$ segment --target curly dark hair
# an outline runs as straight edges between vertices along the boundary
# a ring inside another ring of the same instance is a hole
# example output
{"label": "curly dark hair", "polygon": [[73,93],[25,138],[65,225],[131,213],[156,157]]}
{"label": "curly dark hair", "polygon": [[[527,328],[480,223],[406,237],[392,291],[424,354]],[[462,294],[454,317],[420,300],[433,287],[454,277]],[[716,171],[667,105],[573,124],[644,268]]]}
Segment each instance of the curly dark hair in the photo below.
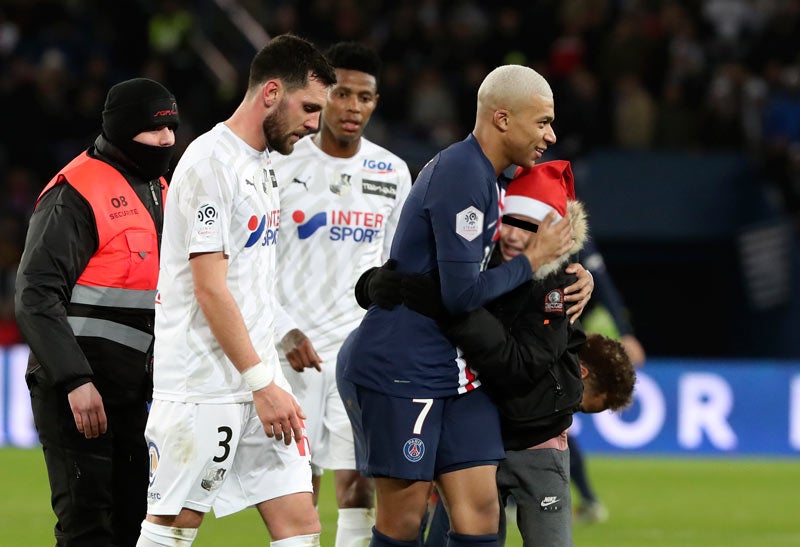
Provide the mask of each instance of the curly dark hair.
{"label": "curly dark hair", "polygon": [[378,79],[381,66],[381,61],[377,53],[372,49],[363,44],[353,41],[346,41],[334,44],[325,52],[325,56],[334,68],[359,71],[373,76]]}
{"label": "curly dark hair", "polygon": [[589,375],[585,380],[596,393],[606,393],[606,403],[608,408],[612,410],[622,409],[631,403],[636,377],[634,367],[624,348],[620,342],[605,336],[597,334],[590,334],[578,354],[580,360],[589,371]]}

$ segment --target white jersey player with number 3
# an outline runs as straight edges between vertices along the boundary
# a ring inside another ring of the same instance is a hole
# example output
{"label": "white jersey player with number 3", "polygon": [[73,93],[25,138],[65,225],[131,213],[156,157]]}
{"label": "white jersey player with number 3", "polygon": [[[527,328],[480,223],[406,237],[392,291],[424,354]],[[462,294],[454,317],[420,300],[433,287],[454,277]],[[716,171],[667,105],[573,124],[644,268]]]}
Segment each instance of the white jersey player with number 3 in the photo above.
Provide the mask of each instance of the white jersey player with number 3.
{"label": "white jersey player with number 3", "polygon": [[176,166],[166,204],[155,319],[154,394],[145,432],[150,454],[151,477],[147,496],[148,510],[136,547],[190,546],[206,513],[213,509],[217,518],[255,505],[266,525],[274,547],[318,547],[321,526],[313,503],[309,448],[303,426],[304,414],[281,371],[275,344],[277,242],[280,219],[279,191],[268,148],[288,155],[299,139],[317,130],[329,87],[336,81],[333,68],[312,44],[291,34],[274,38],[252,59],[247,92],[232,116],[193,140]]}

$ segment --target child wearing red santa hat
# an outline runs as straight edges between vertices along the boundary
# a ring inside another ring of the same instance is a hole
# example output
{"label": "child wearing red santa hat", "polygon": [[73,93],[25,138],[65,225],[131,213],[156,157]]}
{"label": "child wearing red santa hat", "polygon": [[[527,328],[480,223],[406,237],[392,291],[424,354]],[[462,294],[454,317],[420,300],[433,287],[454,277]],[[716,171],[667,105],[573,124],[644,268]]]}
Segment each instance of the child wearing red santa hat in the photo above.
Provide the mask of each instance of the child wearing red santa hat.
{"label": "child wearing red santa hat", "polygon": [[[481,309],[459,317],[448,317],[439,300],[439,289],[430,278],[417,277],[403,281],[404,305],[439,320],[446,336],[462,350],[468,366],[474,370],[499,409],[506,456],[497,469],[498,488],[504,500],[512,495],[517,505],[517,523],[526,546],[572,547],[571,499],[569,481],[569,457],[566,434],[574,412],[599,412],[606,409],[619,409],[630,403],[635,379],[633,366],[620,343],[599,335],[586,336],[579,322],[570,325],[564,305],[564,288],[575,282],[575,276],[565,272],[570,256],[581,249],[588,236],[587,218],[583,205],[575,199],[573,174],[568,161],[551,161],[517,171],[503,198],[500,241],[489,267],[511,259],[522,251],[549,211],[556,210],[559,219],[570,213],[575,241],[569,252],[536,270],[530,283],[523,284]],[[426,546],[443,546],[448,526],[443,507],[437,507]]]}

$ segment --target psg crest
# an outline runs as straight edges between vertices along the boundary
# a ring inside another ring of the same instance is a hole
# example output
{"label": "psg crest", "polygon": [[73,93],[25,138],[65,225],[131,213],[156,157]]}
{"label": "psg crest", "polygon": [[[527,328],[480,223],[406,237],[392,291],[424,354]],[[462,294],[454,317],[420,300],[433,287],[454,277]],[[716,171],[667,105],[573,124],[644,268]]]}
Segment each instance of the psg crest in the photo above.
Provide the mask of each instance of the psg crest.
{"label": "psg crest", "polygon": [[424,442],[418,438],[411,438],[404,444],[403,451],[405,458],[413,463],[419,462],[423,458],[425,450]]}

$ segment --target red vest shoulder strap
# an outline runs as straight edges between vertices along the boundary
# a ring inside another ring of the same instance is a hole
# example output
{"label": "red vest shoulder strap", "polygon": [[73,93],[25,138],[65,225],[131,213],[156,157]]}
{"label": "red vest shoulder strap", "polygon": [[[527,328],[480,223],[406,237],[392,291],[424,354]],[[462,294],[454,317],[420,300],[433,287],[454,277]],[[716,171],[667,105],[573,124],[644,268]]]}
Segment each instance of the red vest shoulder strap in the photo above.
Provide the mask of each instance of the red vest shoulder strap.
{"label": "red vest shoulder strap", "polygon": [[108,163],[89,157],[85,151],[62,169],[45,188],[39,198],[55,185],[66,181],[88,202],[93,211],[98,232],[100,249],[114,236],[131,227],[145,226],[154,228],[149,212],[123,175]]}
{"label": "red vest shoulder strap", "polygon": [[52,189],[56,185],[64,182],[65,178],[64,173],[82,165],[90,158],[85,150],[84,152],[76,157],[54,176],[42,190],[37,198],[35,206],[39,206],[38,205],[44,195]]}

